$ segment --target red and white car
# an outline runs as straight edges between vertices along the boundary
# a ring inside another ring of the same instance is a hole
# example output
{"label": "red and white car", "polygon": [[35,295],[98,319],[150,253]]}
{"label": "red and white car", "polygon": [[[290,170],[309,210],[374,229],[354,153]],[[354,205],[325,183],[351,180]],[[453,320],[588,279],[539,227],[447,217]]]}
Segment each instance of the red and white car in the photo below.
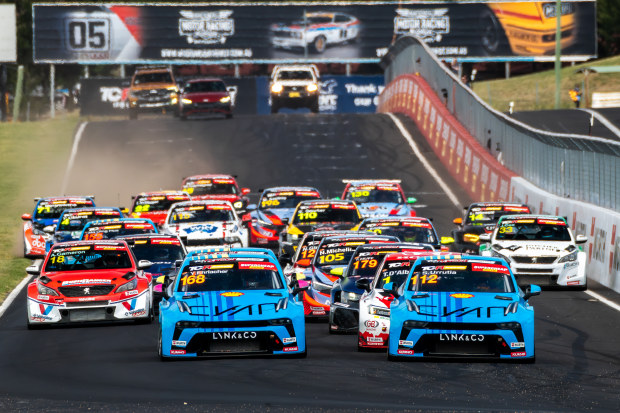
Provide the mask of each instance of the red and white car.
{"label": "red and white car", "polygon": [[139,194],[133,198],[132,206],[129,215],[130,218],[146,218],[150,219],[159,226],[163,224],[166,218],[168,211],[172,205],[177,202],[189,201],[191,198],[187,192],[174,190],[175,191],[164,191],[144,192]]}
{"label": "red and white car", "polygon": [[187,177],[183,180],[182,190],[186,192],[191,196],[192,200],[223,200],[231,202],[238,214],[244,213],[249,202],[247,195],[251,192],[249,188],[239,188],[235,177],[230,175],[214,174],[207,174],[203,175],[195,175]]}
{"label": "red and white car", "polygon": [[74,241],[55,244],[49,252],[40,267],[36,264],[27,268],[27,272],[38,277],[27,287],[27,323],[29,329],[44,326],[86,322],[135,320],[145,322],[151,322],[153,312],[152,279],[142,271],[152,266],[150,261],[137,261],[125,241],[102,240],[100,241]]}

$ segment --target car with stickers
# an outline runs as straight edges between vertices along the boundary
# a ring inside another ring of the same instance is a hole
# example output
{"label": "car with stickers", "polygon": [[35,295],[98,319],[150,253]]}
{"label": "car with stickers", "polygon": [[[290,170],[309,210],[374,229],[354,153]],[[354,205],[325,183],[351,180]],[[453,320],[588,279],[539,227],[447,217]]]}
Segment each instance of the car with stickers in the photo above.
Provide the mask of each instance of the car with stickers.
{"label": "car with stickers", "polygon": [[[395,293],[396,297],[390,307],[390,321],[388,351],[388,360],[439,358],[477,358],[526,362],[535,362],[534,311],[528,300],[533,296],[540,294],[540,287],[532,284],[524,293],[519,287],[506,261],[489,257],[465,256],[457,258],[440,258],[432,257],[418,257],[405,281]],[[390,282],[384,288],[389,289]]]}
{"label": "car with stickers", "polygon": [[84,208],[73,208],[64,210],[57,223],[54,229],[52,237],[47,241],[46,248],[47,252],[54,243],[79,240],[83,229],[88,222],[105,219],[118,219],[123,217],[121,210],[115,207],[86,207]]}
{"label": "car with stickers", "polygon": [[336,270],[330,273],[339,277],[333,284],[331,291],[331,301],[329,315],[329,334],[357,334],[359,321],[359,302],[366,289],[358,286],[358,281],[363,280],[372,281],[386,256],[398,253],[415,253],[430,254],[436,250],[429,244],[403,243],[388,243],[384,244],[368,244],[357,247],[346,268],[342,268],[342,273]]}
{"label": "car with stickers", "polygon": [[310,187],[281,186],[283,187],[274,187],[263,190],[257,205],[253,204],[248,206],[249,216],[250,245],[273,247],[277,248],[278,244],[279,234],[290,220],[298,204],[303,200],[321,199],[321,195],[316,188]]}
{"label": "car with stickers", "polygon": [[252,191],[248,188],[240,188],[235,177],[231,175],[211,174],[195,175],[187,177],[183,180],[182,186],[182,190],[190,194],[192,200],[223,200],[231,202],[235,209],[239,214],[243,214],[249,202],[247,195]]}
{"label": "car with stickers", "polygon": [[505,215],[528,214],[532,212],[528,205],[519,203],[497,202],[477,202],[470,205],[464,209],[466,216],[456,218],[452,221],[458,226],[452,232],[452,241],[449,245],[450,251],[468,253],[476,255],[480,253],[480,235],[491,233],[494,229],[500,217]]}
{"label": "car with stickers", "polygon": [[351,200],[355,201],[361,213],[364,218],[375,217],[412,217],[416,216],[416,211],[411,205],[418,200],[413,197],[406,197],[400,185],[401,180],[342,180],[346,185],[341,199]]}
{"label": "car with stickers", "polygon": [[284,230],[280,233],[278,250],[283,254],[291,251],[301,238],[306,232],[328,230],[350,230],[359,224],[362,219],[356,204],[352,201],[330,200],[313,200],[309,201],[303,201],[298,204],[292,217]]}
{"label": "car with stickers", "polygon": [[160,191],[144,192],[132,197],[132,205],[130,210],[129,217],[134,218],[146,218],[150,219],[159,226],[163,224],[166,218],[168,211],[173,204],[179,202],[192,200],[188,192],[175,190],[166,190]]}
{"label": "car with stickers", "polygon": [[309,285],[308,289],[301,294],[304,305],[304,311],[307,318],[314,318],[325,319],[329,316],[331,300],[331,291],[334,284],[342,273],[342,269],[346,267],[355,251],[360,245],[398,242],[397,237],[373,235],[337,236],[325,237],[321,241],[308,269],[306,279]]}
{"label": "car with stickers", "polygon": [[175,281],[166,291],[166,296],[160,303],[159,355],[162,359],[181,358],[236,356],[282,356],[305,357],[307,353],[303,306],[296,297],[300,291],[297,287],[291,289],[287,284],[277,260],[267,254],[229,252],[222,254],[188,255],[181,266]]}
{"label": "car with stickers", "polygon": [[490,243],[484,246],[482,254],[503,259],[508,263],[519,284],[535,283],[539,285],[569,287],[586,290],[587,286],[586,268],[587,254],[578,246],[587,242],[587,237],[583,235],[574,235],[564,217],[549,215],[514,215],[501,217],[493,233],[481,235],[481,241]]}
{"label": "car with stickers", "polygon": [[134,255],[138,261],[148,261],[153,264],[146,271],[152,279],[152,287],[154,307],[156,312],[158,309],[158,304],[163,296],[163,288],[167,277],[174,277],[176,269],[175,265],[177,261],[182,261],[186,255],[186,251],[180,239],[176,235],[160,234],[135,234],[115,237],[115,239],[126,241]]}
{"label": "car with stickers", "polygon": [[428,244],[432,245],[435,249],[440,250],[442,249],[441,241],[436,232],[431,220],[423,217],[403,217],[399,218],[396,217],[392,218],[365,218],[356,229],[366,231],[371,231],[381,235],[388,235],[397,237],[402,242],[410,242]]}
{"label": "car with stickers", "polygon": [[150,322],[152,318],[152,302],[151,279],[144,271],[152,264],[148,261],[137,261],[131,252],[126,242],[117,240],[97,240],[95,241],[73,241],[54,244],[41,265],[35,264],[27,268],[27,272],[37,277],[27,286],[27,325],[29,329],[47,326],[105,321],[129,321]]}
{"label": "car with stickers", "polygon": [[84,227],[80,236],[79,240],[94,240],[111,239],[119,236],[126,235],[152,233],[159,233],[157,227],[149,218],[122,218],[118,219],[107,219],[88,222]]}
{"label": "car with stickers", "polygon": [[314,65],[275,65],[271,75],[269,87],[271,111],[272,114],[278,113],[281,108],[288,108],[292,109],[307,108],[313,113],[319,113],[320,80],[318,68]]}
{"label": "car with stickers", "polygon": [[280,23],[271,24],[271,41],[274,47],[288,49],[310,50],[315,53],[322,53],[331,45],[357,41],[359,37],[361,25],[360,21],[355,17],[351,15],[343,13],[327,11],[318,11],[314,12],[305,12],[303,18],[290,24]]}
{"label": "car with stickers", "polygon": [[129,119],[137,119],[140,113],[152,112],[167,113],[165,112],[175,113],[178,102],[178,97],[179,90],[171,67],[152,67],[138,67],[132,77],[130,86],[128,91]]}
{"label": "car with stickers", "polygon": [[210,114],[216,114],[225,116],[227,118],[232,118],[233,114],[233,103],[229,92],[226,85],[223,80],[215,78],[201,78],[197,79],[190,79],[186,81],[183,87],[179,101],[179,116],[183,121],[189,117],[202,116]]}
{"label": "car with stickers", "polygon": [[[61,196],[57,197],[34,198],[35,204],[34,210],[31,214],[25,213],[21,217],[24,222],[23,227],[24,257],[33,259],[46,257],[46,242],[52,238],[50,234],[64,210],[72,208],[91,207],[95,207],[94,197],[90,196]],[[48,233],[44,231],[45,227],[49,227]]]}
{"label": "car with stickers", "polygon": [[[362,278],[356,281],[356,287],[364,291],[358,302],[358,323],[357,327],[358,341],[357,347],[358,351],[362,351],[387,348],[389,335],[390,319],[390,306],[396,294],[392,291],[398,288],[405,280],[408,275],[413,263],[421,256],[434,255],[440,256],[441,253],[418,250],[397,253],[386,255],[379,265],[372,279]],[[390,288],[385,287],[387,283],[391,283]]]}
{"label": "car with stickers", "polygon": [[248,233],[231,202],[223,200],[193,200],[174,204],[170,209],[165,222],[161,228],[164,233],[178,235],[188,251],[215,246],[228,245],[232,247],[248,247]]}

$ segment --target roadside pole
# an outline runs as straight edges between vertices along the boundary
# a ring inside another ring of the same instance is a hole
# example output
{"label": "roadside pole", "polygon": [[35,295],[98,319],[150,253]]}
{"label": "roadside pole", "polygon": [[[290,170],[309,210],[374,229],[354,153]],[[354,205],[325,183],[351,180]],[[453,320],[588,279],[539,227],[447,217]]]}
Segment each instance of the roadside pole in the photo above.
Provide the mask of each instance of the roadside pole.
{"label": "roadside pole", "polygon": [[50,117],[55,119],[55,65],[51,63],[50,68]]}
{"label": "roadside pole", "polygon": [[12,122],[14,123],[19,120],[19,116],[22,97],[23,89],[23,78],[24,66],[20,64],[18,67],[14,101],[13,110],[13,115]]}

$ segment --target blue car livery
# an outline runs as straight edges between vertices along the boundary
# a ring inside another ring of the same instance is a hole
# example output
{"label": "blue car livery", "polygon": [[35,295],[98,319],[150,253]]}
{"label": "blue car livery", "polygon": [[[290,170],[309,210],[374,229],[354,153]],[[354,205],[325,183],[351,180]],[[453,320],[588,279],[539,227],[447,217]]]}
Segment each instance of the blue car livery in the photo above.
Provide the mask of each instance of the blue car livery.
{"label": "blue car livery", "polygon": [[[429,256],[417,258],[405,283],[394,293],[398,298],[391,303],[390,320],[388,359],[440,357],[484,358],[533,362],[535,358],[534,347],[534,309],[528,303],[529,297],[540,294],[540,287],[532,285],[526,293],[519,289],[510,268],[503,259],[468,256],[457,258],[438,258]],[[389,291],[389,283],[384,288]]]}
{"label": "blue car livery", "polygon": [[168,288],[160,305],[159,355],[164,360],[171,358],[216,357],[221,356],[286,355],[306,357],[306,342],[303,306],[296,298],[299,289],[289,289],[278,263],[269,253],[262,254],[230,251],[217,254],[187,256],[174,281]]}

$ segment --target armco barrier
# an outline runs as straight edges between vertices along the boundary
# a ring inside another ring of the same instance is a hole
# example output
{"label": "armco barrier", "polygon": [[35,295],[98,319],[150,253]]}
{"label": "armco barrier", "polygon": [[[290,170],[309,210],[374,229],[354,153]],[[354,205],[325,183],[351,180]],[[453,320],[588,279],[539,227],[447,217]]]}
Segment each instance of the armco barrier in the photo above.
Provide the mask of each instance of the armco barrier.
{"label": "armco barrier", "polygon": [[380,96],[378,111],[383,112],[403,113],[413,119],[418,127],[442,162],[451,174],[461,185],[473,199],[481,201],[509,200],[511,179],[515,174],[504,167],[471,136],[449,111],[446,106],[433,91],[423,78],[414,74],[406,74],[398,77],[389,84]]}

